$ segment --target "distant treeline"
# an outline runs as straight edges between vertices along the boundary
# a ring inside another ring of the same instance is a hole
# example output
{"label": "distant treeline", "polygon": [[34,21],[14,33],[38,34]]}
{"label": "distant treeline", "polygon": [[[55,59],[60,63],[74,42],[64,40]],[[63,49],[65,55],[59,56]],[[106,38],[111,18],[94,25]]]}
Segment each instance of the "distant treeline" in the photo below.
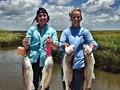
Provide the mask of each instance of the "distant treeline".
{"label": "distant treeline", "polygon": [[[94,54],[96,61],[95,67],[101,69],[111,72],[118,73],[120,73],[120,31],[93,31],[90,33],[92,33],[94,38],[97,42],[99,46],[97,51],[94,52]],[[0,31],[0,48],[2,49],[8,47],[6,48],[11,47],[17,48],[17,46],[21,46],[22,44],[22,40],[25,36],[26,31]],[[53,54],[55,55],[54,58],[56,61],[56,63],[59,59],[59,62],[61,58],[61,54],[60,52],[54,52],[58,54]],[[60,37],[62,31],[58,31],[58,37]]]}

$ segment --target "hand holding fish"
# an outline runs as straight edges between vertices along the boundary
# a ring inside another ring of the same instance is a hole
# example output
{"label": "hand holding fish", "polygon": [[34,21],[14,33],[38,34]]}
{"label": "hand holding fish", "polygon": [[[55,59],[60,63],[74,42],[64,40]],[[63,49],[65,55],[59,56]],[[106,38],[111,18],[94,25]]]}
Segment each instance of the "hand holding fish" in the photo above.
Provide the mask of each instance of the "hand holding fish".
{"label": "hand holding fish", "polygon": [[22,56],[25,56],[26,55],[26,51],[24,47],[18,47],[18,54]]}
{"label": "hand holding fish", "polygon": [[68,47],[70,45],[67,43],[65,43],[61,46],[64,48]]}
{"label": "hand holding fish", "polygon": [[47,40],[46,38],[46,43],[49,44],[50,44],[50,45],[53,50],[57,50],[58,47],[56,43],[53,42],[52,38],[48,36]]}
{"label": "hand holding fish", "polygon": [[22,42],[22,43],[26,50],[27,49],[29,48],[29,39],[26,37],[25,37]]}

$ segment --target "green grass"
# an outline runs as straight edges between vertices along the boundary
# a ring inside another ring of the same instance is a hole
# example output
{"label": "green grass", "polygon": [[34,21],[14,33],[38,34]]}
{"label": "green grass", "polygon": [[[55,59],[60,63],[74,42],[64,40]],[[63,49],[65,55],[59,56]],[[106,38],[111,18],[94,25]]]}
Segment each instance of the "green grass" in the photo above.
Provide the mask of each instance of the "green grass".
{"label": "green grass", "polygon": [[112,32],[94,32],[92,33],[95,39],[99,45],[99,47],[97,51],[95,52],[94,53],[96,60],[96,65],[94,65],[98,68],[104,69],[104,70],[113,72],[120,73],[120,31],[114,31],[116,32],[110,31]]}
{"label": "green grass", "polygon": [[93,33],[95,40],[99,43],[101,48],[106,49],[112,49],[110,50],[117,52],[115,51],[120,52],[119,49],[120,51],[120,32],[119,31],[117,32],[110,32],[106,33],[108,32],[100,33]]}
{"label": "green grass", "polygon": [[10,47],[14,46],[21,45],[21,42],[23,38],[25,35],[24,33],[16,32],[2,31],[0,31],[0,46],[1,48]]}

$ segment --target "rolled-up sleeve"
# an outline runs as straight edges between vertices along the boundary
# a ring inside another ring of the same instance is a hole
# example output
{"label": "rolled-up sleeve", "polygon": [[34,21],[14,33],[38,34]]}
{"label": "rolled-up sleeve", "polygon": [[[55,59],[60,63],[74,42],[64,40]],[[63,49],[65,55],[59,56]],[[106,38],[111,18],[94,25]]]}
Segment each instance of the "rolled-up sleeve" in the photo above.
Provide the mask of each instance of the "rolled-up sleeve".
{"label": "rolled-up sleeve", "polygon": [[28,39],[29,37],[29,42],[30,48],[35,48],[33,49],[38,48],[39,48],[40,41],[39,41],[35,42],[37,41],[32,39],[34,39],[33,36],[34,34],[32,33],[36,33],[33,31],[35,31],[33,27],[32,27],[27,31],[26,36]]}
{"label": "rolled-up sleeve", "polygon": [[92,45],[94,45],[94,48],[92,49],[97,49],[98,45],[94,39],[92,35],[89,30],[86,29],[84,32],[84,36],[85,44]]}
{"label": "rolled-up sleeve", "polygon": [[64,45],[63,44],[67,43],[67,37],[65,31],[63,31],[61,35],[59,45],[60,47]]}

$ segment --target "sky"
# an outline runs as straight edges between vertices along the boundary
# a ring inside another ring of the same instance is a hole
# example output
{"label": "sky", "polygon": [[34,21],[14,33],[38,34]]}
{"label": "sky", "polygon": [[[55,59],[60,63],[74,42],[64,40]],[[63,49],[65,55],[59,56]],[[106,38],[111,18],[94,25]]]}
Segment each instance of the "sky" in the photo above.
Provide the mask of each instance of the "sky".
{"label": "sky", "polygon": [[63,30],[68,27],[70,26],[71,22],[70,23],[69,13],[72,9],[76,8],[80,8],[82,11],[83,21],[82,19],[81,26],[82,26],[91,30],[120,30],[120,0],[0,0],[0,30],[11,30],[15,31],[17,30],[26,31],[30,27],[33,20],[35,18],[36,12],[39,7],[43,7],[47,9],[48,12],[50,17],[50,21],[48,23],[49,25],[59,31]]}

